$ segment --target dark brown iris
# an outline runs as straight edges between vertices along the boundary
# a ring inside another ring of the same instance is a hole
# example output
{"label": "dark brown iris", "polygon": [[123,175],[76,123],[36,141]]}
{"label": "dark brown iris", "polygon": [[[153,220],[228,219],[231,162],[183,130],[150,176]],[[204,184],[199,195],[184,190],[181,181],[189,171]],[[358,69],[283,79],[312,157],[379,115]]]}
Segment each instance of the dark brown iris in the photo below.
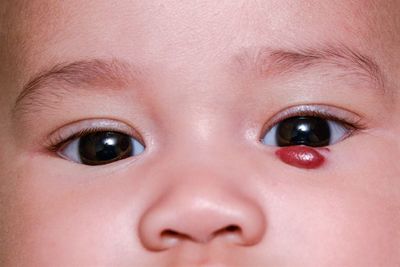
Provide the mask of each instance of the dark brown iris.
{"label": "dark brown iris", "polygon": [[88,165],[100,165],[110,163],[122,159],[126,158],[132,155],[133,151],[131,137],[125,134],[120,133],[116,132],[106,131],[108,132],[101,132],[91,133],[84,136],[80,138],[79,145],[79,152],[80,158],[82,163]]}
{"label": "dark brown iris", "polygon": [[319,147],[328,146],[330,142],[331,136],[330,128],[327,120],[322,118],[309,116],[298,116],[289,118],[280,122],[277,128],[276,134],[276,138],[278,146],[285,146],[304,145],[314,147]]}

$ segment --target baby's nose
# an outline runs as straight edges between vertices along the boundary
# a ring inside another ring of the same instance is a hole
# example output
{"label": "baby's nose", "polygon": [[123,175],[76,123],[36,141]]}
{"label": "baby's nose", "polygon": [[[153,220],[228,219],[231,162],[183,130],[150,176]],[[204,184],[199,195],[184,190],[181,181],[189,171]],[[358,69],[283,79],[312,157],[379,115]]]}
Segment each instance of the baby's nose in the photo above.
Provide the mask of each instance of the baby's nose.
{"label": "baby's nose", "polygon": [[254,200],[249,199],[239,193],[220,188],[202,188],[186,186],[175,188],[173,192],[168,192],[149,208],[142,217],[140,222],[139,231],[140,238],[144,247],[150,250],[157,251],[165,250],[176,246],[188,241],[198,243],[209,243],[216,239],[220,241],[243,246],[249,246],[257,244],[262,238],[265,232],[266,224],[263,212]]}

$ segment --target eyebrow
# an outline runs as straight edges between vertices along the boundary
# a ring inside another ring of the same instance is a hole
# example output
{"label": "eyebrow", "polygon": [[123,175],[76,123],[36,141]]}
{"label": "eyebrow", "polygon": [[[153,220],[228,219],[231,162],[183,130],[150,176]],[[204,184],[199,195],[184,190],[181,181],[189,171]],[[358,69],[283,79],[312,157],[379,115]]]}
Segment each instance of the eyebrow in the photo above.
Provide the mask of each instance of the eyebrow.
{"label": "eyebrow", "polygon": [[47,89],[52,91],[52,95],[58,95],[57,90],[61,91],[68,90],[67,88],[97,87],[111,88],[116,90],[121,89],[129,85],[130,83],[138,81],[137,77],[141,74],[137,68],[119,59],[91,59],[77,61],[70,63],[60,63],[53,66],[49,69],[42,71],[35,75],[23,86],[21,92],[16,99],[14,107],[14,113],[18,113],[21,109],[34,105],[35,99],[43,97],[42,89]]}
{"label": "eyebrow", "polygon": [[327,66],[342,70],[344,76],[351,76],[371,83],[376,92],[384,93],[385,89],[385,77],[377,62],[371,57],[345,45],[330,45],[323,47],[313,48],[315,47],[290,50],[281,49],[273,50],[269,48],[260,48],[256,58],[256,72],[263,78],[280,75],[298,73],[317,66]]}
{"label": "eyebrow", "polygon": [[[89,60],[83,60],[70,63],[61,63],[54,66],[47,70],[42,71],[35,75],[24,85],[15,103],[13,113],[16,114],[21,110],[32,111],[28,108],[37,105],[44,105],[48,106],[46,102],[37,103],[36,99],[41,99],[45,100],[43,89],[51,90],[51,95],[62,94],[55,91],[70,88],[78,89],[86,86],[91,88],[96,87],[101,87],[118,89],[122,89],[132,82],[137,81],[142,72],[139,69],[119,59],[91,59]],[[378,90],[374,90],[378,92],[384,93],[384,76],[381,69],[377,63],[370,57],[346,46],[345,45],[314,48],[307,48],[291,50],[285,49],[272,49],[268,47],[259,48],[254,64],[257,74],[265,78],[273,76],[298,73],[317,66],[329,66],[343,70],[347,75],[370,82]]]}

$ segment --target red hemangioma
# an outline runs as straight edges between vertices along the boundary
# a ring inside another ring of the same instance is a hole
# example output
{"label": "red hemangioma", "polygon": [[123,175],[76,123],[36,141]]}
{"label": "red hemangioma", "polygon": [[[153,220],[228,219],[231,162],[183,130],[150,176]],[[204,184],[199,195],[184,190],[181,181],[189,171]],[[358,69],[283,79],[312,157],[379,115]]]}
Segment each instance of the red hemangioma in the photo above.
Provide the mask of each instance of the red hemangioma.
{"label": "red hemangioma", "polygon": [[287,164],[300,168],[308,169],[312,169],[320,167],[325,161],[325,157],[319,152],[315,148],[304,146],[289,146],[287,147],[283,147],[277,150],[276,154],[281,160]]}

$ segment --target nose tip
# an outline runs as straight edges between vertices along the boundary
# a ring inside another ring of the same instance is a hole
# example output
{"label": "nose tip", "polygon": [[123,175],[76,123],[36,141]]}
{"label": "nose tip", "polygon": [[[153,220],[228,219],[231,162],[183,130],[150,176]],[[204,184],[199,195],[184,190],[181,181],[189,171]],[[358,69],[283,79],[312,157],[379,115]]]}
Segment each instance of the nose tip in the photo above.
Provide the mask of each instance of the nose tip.
{"label": "nose tip", "polygon": [[234,197],[229,197],[219,194],[212,194],[208,193],[202,195],[178,194],[171,194],[167,197],[162,199],[150,207],[141,218],[139,229],[139,237],[144,247],[153,251],[160,251],[172,248],[186,241],[205,244],[217,239],[221,241],[241,246],[249,246],[257,244],[262,239],[265,229],[265,221],[262,210],[251,200]]}

